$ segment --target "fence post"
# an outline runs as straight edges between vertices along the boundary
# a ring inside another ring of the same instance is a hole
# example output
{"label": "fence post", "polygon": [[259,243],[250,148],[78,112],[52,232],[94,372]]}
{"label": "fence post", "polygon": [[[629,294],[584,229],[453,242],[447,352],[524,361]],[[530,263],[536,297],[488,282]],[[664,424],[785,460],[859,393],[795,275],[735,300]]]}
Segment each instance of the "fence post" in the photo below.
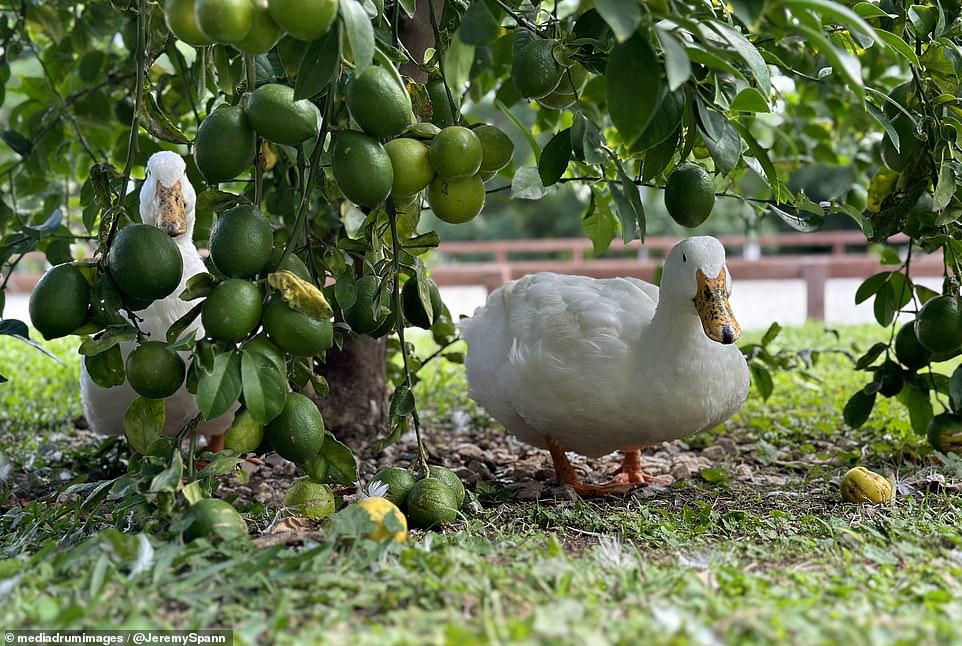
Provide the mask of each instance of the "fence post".
{"label": "fence post", "polygon": [[808,319],[820,321],[825,320],[825,294],[827,278],[827,268],[825,264],[819,263],[814,263],[803,266],[802,274],[806,287],[806,314]]}

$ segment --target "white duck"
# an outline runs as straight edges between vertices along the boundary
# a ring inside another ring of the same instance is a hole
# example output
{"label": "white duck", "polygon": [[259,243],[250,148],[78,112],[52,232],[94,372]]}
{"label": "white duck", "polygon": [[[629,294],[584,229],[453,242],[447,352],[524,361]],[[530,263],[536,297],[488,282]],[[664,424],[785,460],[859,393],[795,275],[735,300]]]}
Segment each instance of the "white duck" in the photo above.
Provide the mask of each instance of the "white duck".
{"label": "white duck", "polygon": [[[140,215],[143,223],[155,226],[167,232],[176,244],[183,258],[183,272],[179,286],[168,297],[156,301],[136,314],[143,319],[138,325],[153,340],[164,340],[171,324],[188,312],[195,303],[178,298],[190,278],[207,270],[192,239],[195,222],[196,194],[186,175],[185,161],[176,153],[163,151],[150,156],[147,165],[147,177],[140,191]],[[82,363],[81,370],[81,389],[83,409],[90,428],[99,434],[124,435],[124,416],[129,404],[138,396],[127,383],[106,390],[94,383]],[[167,400],[165,432],[173,435],[198,413],[194,395],[182,388]],[[203,435],[217,436],[209,446],[216,450],[222,442],[222,435],[233,420],[233,410],[220,417],[201,424],[197,430]],[[198,319],[189,329],[197,329],[197,338],[203,338],[203,329]],[[126,343],[121,348],[124,360],[136,344]]]}
{"label": "white duck", "polygon": [[[466,367],[471,396],[520,440],[550,450],[559,482],[572,485],[582,495],[620,494],[639,484],[665,481],[641,470],[639,448],[708,430],[729,418],[746,401],[750,374],[740,350],[733,344],[741,334],[728,302],[731,286],[723,245],[713,237],[694,237],[679,242],[667,256],[661,288],[633,278],[597,279],[548,273],[530,275],[500,287],[460,328],[468,345]],[[601,486],[581,483],[564,453],[568,450],[596,458],[619,449],[625,462],[614,480]]]}

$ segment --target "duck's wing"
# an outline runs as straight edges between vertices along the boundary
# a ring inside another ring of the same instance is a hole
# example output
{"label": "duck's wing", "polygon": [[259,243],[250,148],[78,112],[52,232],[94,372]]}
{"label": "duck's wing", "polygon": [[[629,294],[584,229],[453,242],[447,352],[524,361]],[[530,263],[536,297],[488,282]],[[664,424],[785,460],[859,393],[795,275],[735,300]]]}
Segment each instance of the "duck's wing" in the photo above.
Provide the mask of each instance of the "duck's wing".
{"label": "duck's wing", "polygon": [[542,273],[529,276],[497,290],[474,316],[461,324],[469,348],[466,364],[472,397],[521,439],[537,445],[546,431],[558,435],[559,420],[591,416],[619,403],[631,374],[630,353],[650,322],[657,304],[657,288],[641,281],[628,279],[597,280],[583,277]]}

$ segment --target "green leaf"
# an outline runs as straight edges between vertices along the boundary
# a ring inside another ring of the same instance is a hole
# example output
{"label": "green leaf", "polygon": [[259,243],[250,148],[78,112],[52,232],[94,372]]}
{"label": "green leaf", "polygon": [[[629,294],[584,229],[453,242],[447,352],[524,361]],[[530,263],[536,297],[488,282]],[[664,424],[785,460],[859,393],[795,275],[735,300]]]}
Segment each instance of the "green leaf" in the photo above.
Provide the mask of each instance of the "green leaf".
{"label": "green leaf", "polygon": [[357,295],[354,272],[347,271],[338,276],[334,288],[335,299],[342,311],[346,311],[352,307],[356,301]]}
{"label": "green leaf", "polygon": [[401,246],[406,252],[416,256],[426,253],[440,246],[440,236],[434,231],[430,231],[402,241]]}
{"label": "green leaf", "polygon": [[191,142],[160,109],[152,93],[144,92],[141,108],[139,123],[146,131],[159,140],[177,144],[187,144]]}
{"label": "green leaf", "polygon": [[619,182],[615,183],[609,180],[608,184],[615,209],[622,223],[622,239],[626,243],[637,237],[644,241],[646,230],[646,219],[643,205],[640,198],[639,189],[625,172],[620,162],[616,162],[616,166]]}
{"label": "green leaf", "polygon": [[891,272],[879,272],[864,280],[856,290],[855,301],[856,304],[861,304],[877,293],[887,281]]}
{"label": "green leaf", "polygon": [[771,111],[765,98],[757,89],[749,87],[738,93],[732,101],[730,109],[734,112],[740,111],[758,113],[767,113]]}
{"label": "green leaf", "polygon": [[887,343],[877,342],[856,361],[855,368],[857,370],[863,370],[873,364],[882,354],[888,347]]}
{"label": "green leaf", "polygon": [[356,0],[340,0],[339,5],[339,12],[345,27],[352,54],[355,67],[355,74],[359,74],[370,65],[373,59],[375,47],[375,37],[371,21],[361,4]]}
{"label": "green leaf", "polygon": [[288,390],[286,375],[279,371],[272,361],[262,354],[241,350],[241,365],[242,387],[245,405],[251,416],[255,421],[265,424],[269,422],[279,415],[283,409],[287,400]]}
{"label": "green leaf", "polygon": [[167,492],[176,493],[179,489],[182,483],[184,467],[180,451],[176,449],[173,453],[171,461],[168,467],[156,475],[152,480],[149,487],[149,492],[154,493]]}
{"label": "green leaf", "polygon": [[863,101],[865,97],[865,88],[861,73],[861,64],[857,57],[836,47],[821,31],[813,28],[799,21],[791,24],[792,28],[809,41],[811,45],[831,62],[834,70],[842,77],[848,87]]}
{"label": "green leaf", "polygon": [[406,417],[414,412],[416,408],[416,404],[414,396],[410,389],[405,384],[397,387],[392,396],[389,411],[389,415],[393,418],[401,418]]}
{"label": "green leaf", "polygon": [[683,85],[691,76],[691,63],[684,46],[670,31],[656,26],[655,31],[661,45],[665,60],[665,68],[669,91],[673,92]]}
{"label": "green leaf", "polygon": [[943,164],[939,172],[938,183],[935,189],[932,204],[932,209],[940,211],[946,208],[949,204],[956,191],[956,184],[954,172],[952,168],[949,164]]}
{"label": "green leaf", "polygon": [[172,344],[178,341],[186,330],[201,314],[204,302],[203,301],[193,306],[191,309],[171,325],[166,334],[166,339],[168,343]]}
{"label": "green leaf", "polygon": [[923,389],[910,381],[905,384],[897,399],[905,405],[909,413],[911,427],[916,434],[922,436],[926,434],[929,422],[933,416],[932,405],[928,389]]}
{"label": "green leaf", "polygon": [[876,29],[877,36],[894,52],[902,57],[909,63],[917,67],[921,64],[915,52],[910,45],[897,35],[888,31],[881,29]]}
{"label": "green leaf", "polygon": [[653,51],[645,38],[637,34],[613,49],[606,69],[608,110],[612,120],[626,144],[630,146],[645,130],[653,116],[656,105],[654,101],[638,101],[639,97],[657,97],[660,91],[661,81],[660,67]]}
{"label": "green leaf", "polygon": [[537,200],[545,196],[548,192],[541,179],[540,174],[538,169],[533,167],[523,167],[516,170],[511,185],[511,198]]}
{"label": "green leaf", "polygon": [[211,372],[200,368],[197,389],[197,401],[199,409],[205,420],[211,420],[227,412],[242,393],[241,362],[238,353],[231,351],[216,355]]}
{"label": "green leaf", "polygon": [[346,485],[351,485],[359,479],[356,460],[349,448],[340,442],[331,434],[327,432],[320,454],[328,461],[328,469],[327,478],[334,482]]}
{"label": "green leaf", "polygon": [[682,129],[680,125],[676,131],[662,142],[646,151],[644,158],[642,173],[642,181],[647,182],[656,176],[667,168],[678,148],[678,144],[682,133]]}
{"label": "green leaf", "polygon": [[88,374],[97,385],[103,388],[109,388],[123,384],[125,380],[125,363],[119,345],[115,345],[98,354],[84,357],[84,366]]}
{"label": "green leaf", "polygon": [[855,393],[848,401],[843,410],[844,422],[853,428],[859,428],[867,421],[874,407],[876,397],[875,393],[868,393],[863,389]]}
{"label": "green leaf", "polygon": [[550,186],[558,182],[566,170],[572,155],[571,136],[571,127],[557,133],[543,149],[538,165],[539,174],[544,187]]}
{"label": "green leaf", "polygon": [[579,112],[575,117],[572,124],[570,133],[572,149],[572,153],[576,159],[581,160],[588,164],[604,164],[607,160],[604,151],[604,139],[600,129],[589,119],[583,114]]}
{"label": "green leaf", "polygon": [[325,36],[313,42],[306,53],[302,62],[296,79],[294,95],[294,101],[319,95],[330,83],[336,79],[342,52],[341,32],[339,24],[335,23]]}
{"label": "green leaf", "polygon": [[531,129],[521,122],[515,114],[502,102],[499,100],[495,102],[496,107],[505,115],[525,138],[529,145],[534,155],[536,161],[540,158],[541,148]]}
{"label": "green leaf", "polygon": [[958,412],[962,407],[962,365],[955,368],[949,380],[949,393],[952,409],[954,412]]}
{"label": "green leaf", "polygon": [[876,40],[876,30],[856,13],[843,4],[829,0],[784,0],[782,4],[786,7],[795,10],[808,10],[816,12],[824,18],[828,18],[837,23],[853,27],[871,38]]}
{"label": "green leaf", "polygon": [[416,11],[416,0],[399,0],[400,5],[409,19],[414,18]]}
{"label": "green leaf", "polygon": [[703,29],[710,29],[723,37],[737,54],[744,60],[752,74],[763,96],[768,96],[771,91],[771,79],[768,65],[753,44],[740,33],[726,24],[715,21],[710,21],[701,24]]}
{"label": "green leaf", "polygon": [[762,168],[777,201],[781,202],[787,197],[779,179],[774,165],[771,161],[766,150],[759,143],[746,127],[737,121],[728,122],[736,129],[748,146],[754,158],[758,161]]}
{"label": "green leaf", "polygon": [[722,114],[709,109],[702,110],[699,103],[699,113],[702,118],[702,123],[707,126],[711,124],[716,136],[712,137],[704,128],[702,132],[702,139],[716,165],[716,169],[721,175],[726,176],[735,168],[742,153],[742,140],[737,131]]}
{"label": "green leaf", "polygon": [[878,323],[884,327],[890,325],[894,319],[897,309],[895,302],[895,295],[890,282],[884,283],[876,294],[873,306],[875,317]]}
{"label": "green leaf", "polygon": [[136,341],[137,335],[136,329],[129,325],[123,326],[112,326],[107,328],[101,335],[85,340],[80,346],[78,352],[82,355],[87,356],[91,356],[99,354],[120,343]]}
{"label": "green leaf", "polygon": [[603,19],[611,28],[618,42],[623,42],[632,37],[642,20],[642,9],[640,3],[629,0],[595,0],[594,4],[596,9]]}
{"label": "green leaf", "polygon": [[759,361],[752,361],[749,365],[752,378],[752,383],[761,395],[763,400],[767,400],[773,392],[774,386],[771,374],[767,367]]}
{"label": "green leaf", "polygon": [[782,326],[777,322],[773,322],[766,331],[760,343],[763,348],[766,348],[779,335],[782,330]]}
{"label": "green leaf", "polygon": [[898,16],[889,14],[883,10],[877,5],[870,2],[859,2],[853,7],[853,11],[860,17],[864,19],[870,19],[882,17],[895,18]]}
{"label": "green leaf", "polygon": [[616,235],[618,230],[618,218],[610,211],[609,202],[598,187],[591,185],[591,200],[586,214],[582,219],[582,229],[586,236],[592,241],[594,254],[599,255],[605,252]]}
{"label": "green leaf", "polygon": [[134,450],[142,454],[146,453],[148,446],[162,437],[166,418],[166,407],[165,400],[147,399],[139,396],[127,408],[124,419],[125,434],[130,445]]}
{"label": "green leaf", "polygon": [[761,17],[764,13],[766,4],[766,0],[731,0],[731,4],[737,17],[750,27],[754,29]]}
{"label": "green leaf", "polygon": [[496,40],[500,33],[500,26],[485,0],[473,0],[463,15],[457,33],[462,42],[472,45],[483,46],[489,45]]}

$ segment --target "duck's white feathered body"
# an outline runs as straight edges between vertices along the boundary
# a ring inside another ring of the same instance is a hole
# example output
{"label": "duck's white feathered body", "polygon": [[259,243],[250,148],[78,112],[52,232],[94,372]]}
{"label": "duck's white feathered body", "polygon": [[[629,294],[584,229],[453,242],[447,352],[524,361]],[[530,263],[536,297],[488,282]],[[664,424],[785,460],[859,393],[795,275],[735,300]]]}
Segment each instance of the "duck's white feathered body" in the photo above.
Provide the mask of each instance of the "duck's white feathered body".
{"label": "duck's white feathered body", "polygon": [[[710,340],[690,297],[659,302],[659,287],[633,278],[598,279],[541,272],[504,285],[490,295],[485,305],[460,325],[468,346],[466,366],[471,396],[511,432],[531,445],[544,447],[546,434],[567,450],[594,457],[686,436],[713,427],[729,418],[745,401],[749,384],[748,368],[740,350],[733,344]],[[713,267],[715,277],[724,269],[723,251],[721,265]]]}
{"label": "duck's white feathered body", "polygon": [[[185,301],[179,298],[190,278],[207,270],[192,240],[194,223],[195,191],[187,179],[183,159],[174,153],[162,152],[152,156],[148,163],[149,174],[141,190],[140,215],[144,223],[164,228],[173,225],[164,221],[167,207],[161,204],[162,197],[171,195],[171,190],[176,186],[183,209],[183,230],[173,229],[170,233],[182,256],[183,272],[179,286],[167,297],[155,301],[144,310],[136,312],[140,329],[148,335],[150,340],[165,340],[168,328],[190,310],[197,303]],[[92,431],[109,435],[124,435],[124,418],[127,408],[137,395],[127,383],[110,388],[104,388],[94,383],[81,362],[81,392],[84,415]],[[166,400],[165,432],[172,434],[178,431],[197,414],[196,398],[183,387]],[[224,433],[234,417],[232,412],[200,425],[197,431],[208,436]],[[137,346],[133,343],[123,343],[120,348],[125,362],[128,355]],[[196,330],[198,339],[205,335],[199,317],[188,330]]]}

